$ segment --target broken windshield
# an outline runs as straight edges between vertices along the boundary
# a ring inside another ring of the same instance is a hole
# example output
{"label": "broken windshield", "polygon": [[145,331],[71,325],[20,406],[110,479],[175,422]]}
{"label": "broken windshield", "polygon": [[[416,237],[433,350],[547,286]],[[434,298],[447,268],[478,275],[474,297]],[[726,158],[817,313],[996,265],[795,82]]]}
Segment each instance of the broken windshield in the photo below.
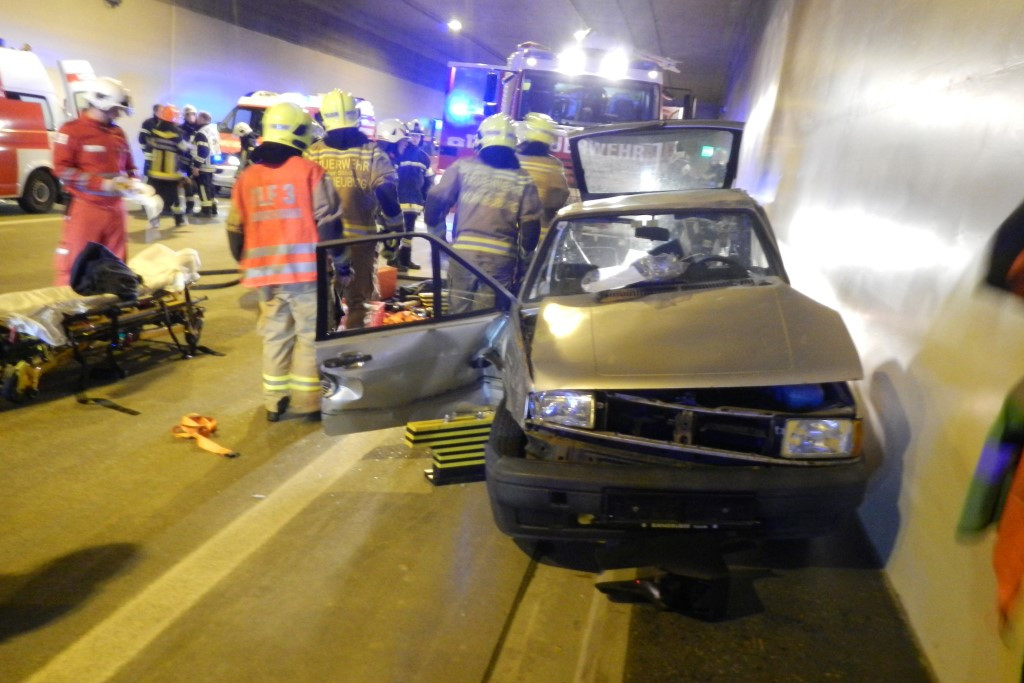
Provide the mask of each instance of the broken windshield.
{"label": "broken windshield", "polygon": [[754,283],[779,274],[771,264],[756,228],[757,219],[753,213],[740,210],[725,211],[704,211],[670,214],[593,217],[560,222],[556,227],[556,240],[547,242],[547,250],[538,254],[541,264],[530,291],[530,298],[603,292],[628,287],[648,287],[662,285],[693,286],[723,286],[740,282]]}

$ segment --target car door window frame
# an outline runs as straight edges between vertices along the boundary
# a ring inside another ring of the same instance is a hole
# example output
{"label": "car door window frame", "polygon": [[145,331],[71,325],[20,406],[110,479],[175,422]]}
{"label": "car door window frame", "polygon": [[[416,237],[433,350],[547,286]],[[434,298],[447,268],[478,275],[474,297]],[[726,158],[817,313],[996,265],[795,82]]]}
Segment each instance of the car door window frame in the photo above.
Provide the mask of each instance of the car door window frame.
{"label": "car door window frame", "polygon": [[[420,329],[426,324],[463,319],[483,315],[493,315],[497,312],[508,313],[511,309],[516,297],[498,282],[482,272],[454,251],[449,243],[431,234],[415,233],[408,235],[397,233],[384,233],[375,235],[332,240],[318,243],[316,250],[317,296],[316,342],[383,331],[395,331],[405,327]],[[328,298],[331,294],[330,279],[328,275],[329,251],[335,247],[372,242],[381,242],[399,237],[427,240],[431,245],[431,270],[430,281],[435,303],[434,317],[412,322],[347,330],[328,330]],[[445,277],[442,273],[442,251],[449,262],[457,263],[495,291],[494,307],[455,313],[441,313]]]}

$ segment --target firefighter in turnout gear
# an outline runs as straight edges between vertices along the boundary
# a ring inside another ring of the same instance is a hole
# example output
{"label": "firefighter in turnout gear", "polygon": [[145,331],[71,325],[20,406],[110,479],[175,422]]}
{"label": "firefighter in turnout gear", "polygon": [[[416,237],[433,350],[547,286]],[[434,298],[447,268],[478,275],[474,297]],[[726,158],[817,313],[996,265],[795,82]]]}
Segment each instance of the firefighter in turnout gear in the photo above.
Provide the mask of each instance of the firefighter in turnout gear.
{"label": "firefighter in turnout gear", "polygon": [[[182,110],[183,120],[180,126],[185,140],[194,150],[194,138],[200,127],[197,120],[198,111],[194,105],[186,104]],[[192,170],[192,161],[190,157],[185,165],[187,179],[183,182],[186,205],[185,210],[187,215],[192,216],[195,206],[195,198],[197,193],[196,184]]]}
{"label": "firefighter in turnout gear", "polygon": [[[386,228],[398,232],[403,222],[397,195],[397,179],[394,167],[384,151],[359,130],[360,116],[356,98],[349,93],[335,90],[323,97],[320,110],[326,132],[324,138],[311,146],[306,156],[326,170],[339,194],[344,212],[346,237],[376,234],[375,214],[379,209],[384,216]],[[342,292],[348,311],[344,322],[346,329],[364,328],[370,301],[378,294],[376,271],[376,244],[362,244],[349,247],[351,273],[346,282],[342,282]]]}
{"label": "firefighter in turnout gear", "polygon": [[542,113],[530,112],[517,127],[520,143],[516,150],[521,167],[529,173],[537,187],[540,200],[543,210],[540,241],[544,239],[556,213],[566,204],[569,196],[569,190],[563,163],[550,152],[557,135],[557,125],[551,117]]}
{"label": "firefighter in turnout gear", "polygon": [[[183,159],[188,159],[191,150],[179,127],[180,115],[177,107],[167,104],[161,108],[158,121],[151,129],[147,138],[146,146],[150,151],[150,165],[146,180],[161,198],[166,211],[171,211],[176,227],[185,224],[183,199],[179,191],[184,176],[182,172]],[[152,218],[149,226],[155,228],[159,226],[159,218]]]}
{"label": "firefighter in turnout gear", "polygon": [[[426,195],[433,183],[433,173],[429,156],[421,149],[410,128],[408,136],[396,142],[394,159],[397,170],[399,200],[403,211],[405,230],[407,234],[414,232],[417,219],[423,211]],[[411,261],[411,239],[405,237],[399,250],[398,259],[398,268],[400,272],[417,269],[421,267]],[[419,129],[419,124],[416,120],[415,124]],[[418,135],[422,140],[422,132]]]}
{"label": "firefighter in turnout gear", "polygon": [[[320,385],[314,350],[317,278],[315,252],[316,242],[340,238],[343,231],[340,198],[323,168],[301,157],[309,145],[313,126],[310,115],[295,104],[281,103],[268,108],[263,119],[263,143],[252,152],[252,165],[235,182],[227,228],[231,252],[242,265],[244,286],[257,288],[260,313],[258,326],[263,338],[262,374],[264,403],[268,421],[277,422],[286,409],[313,418],[319,417]],[[337,268],[343,268],[339,253],[333,253]]]}
{"label": "firefighter in turnout gear", "polygon": [[217,170],[213,159],[219,155],[219,134],[210,114],[202,110],[197,117],[197,122],[200,126],[193,137],[193,172],[200,201],[200,217],[213,217],[217,215],[216,190],[212,177]]}
{"label": "firefighter in turnout gear", "polygon": [[[409,234],[415,231],[416,220],[422,212],[426,194],[432,184],[433,174],[428,156],[414,144],[406,126],[399,119],[388,119],[378,123],[377,138],[379,143],[385,143],[385,149],[396,168],[398,180],[398,196],[404,219],[404,233]],[[388,264],[397,266],[400,273],[421,268],[411,261],[411,239],[407,237],[403,239],[394,262]]]}
{"label": "firefighter in turnout gear", "polygon": [[[494,114],[481,121],[478,132],[480,150],[476,156],[459,159],[443,174],[439,183],[431,188],[427,197],[424,218],[431,232],[440,238],[445,236],[445,217],[452,206],[456,208],[453,242],[455,251],[483,272],[491,276],[513,292],[517,290],[521,274],[539,239],[542,209],[536,187],[529,174],[521,168],[514,151],[516,140],[513,123],[506,114]],[[483,306],[472,294],[476,287],[474,278],[462,268],[454,268],[450,276],[451,291],[463,293],[466,301],[453,305],[453,310],[466,305]]]}
{"label": "firefighter in turnout gear", "polygon": [[126,237],[126,214],[122,197],[132,190],[136,171],[127,139],[123,131],[115,122],[118,116],[132,113],[130,93],[119,81],[109,78],[98,78],[89,82],[83,95],[87,105],[79,118],[63,125],[54,139],[54,168],[57,176],[70,193],[71,197],[64,220],[61,239],[55,254],[55,285],[69,285],[70,271],[77,256],[90,241],[102,244],[122,260],[127,260]]}
{"label": "firefighter in turnout gear", "polygon": [[159,116],[160,112],[165,105],[159,104],[154,104],[152,111],[152,116],[144,121],[141,125],[138,137],[138,142],[144,153],[144,165],[143,174],[148,176],[151,159],[151,152],[148,137],[153,128],[160,119]]}
{"label": "firefighter in turnout gear", "polygon": [[240,145],[238,173],[245,169],[250,163],[251,155],[257,144],[258,138],[250,126],[244,122],[239,122],[234,127],[232,132],[239,138]]}

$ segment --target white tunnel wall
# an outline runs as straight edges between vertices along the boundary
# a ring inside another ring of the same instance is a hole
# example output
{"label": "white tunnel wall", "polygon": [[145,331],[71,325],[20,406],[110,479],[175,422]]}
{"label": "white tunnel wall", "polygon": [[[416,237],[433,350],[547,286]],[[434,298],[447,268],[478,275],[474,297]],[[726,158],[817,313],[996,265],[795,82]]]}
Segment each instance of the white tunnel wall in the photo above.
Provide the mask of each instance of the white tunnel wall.
{"label": "white tunnel wall", "polygon": [[993,0],[836,0],[829,2],[777,1],[757,55],[731,94],[726,118],[748,120],[739,184],[766,202],[784,248],[794,285],[840,310],[860,350],[866,377],[860,384],[871,424],[867,441],[875,471],[860,515],[915,632],[941,682],[1018,681],[1023,650],[1020,608],[1013,629],[1000,634],[990,531],[974,539],[957,539],[956,525],[983,440],[1008,390],[1024,377],[1024,301],[979,286],[990,237],[1024,195],[1024,3]]}
{"label": "white tunnel wall", "polygon": [[444,93],[404,80],[393,75],[269,37],[154,0],[132,0],[113,10],[99,0],[48,0],[42,2],[12,1],[0,18],[0,35],[9,47],[18,48],[27,43],[41,56],[63,101],[56,61],[63,59],[88,59],[97,74],[121,79],[132,92],[136,113],[121,122],[131,141],[135,141],[140,124],[149,116],[152,105],[159,102],[188,103],[207,111],[218,121],[231,110],[240,95],[256,90],[310,94],[341,88],[372,101],[377,118],[439,117],[444,105]]}

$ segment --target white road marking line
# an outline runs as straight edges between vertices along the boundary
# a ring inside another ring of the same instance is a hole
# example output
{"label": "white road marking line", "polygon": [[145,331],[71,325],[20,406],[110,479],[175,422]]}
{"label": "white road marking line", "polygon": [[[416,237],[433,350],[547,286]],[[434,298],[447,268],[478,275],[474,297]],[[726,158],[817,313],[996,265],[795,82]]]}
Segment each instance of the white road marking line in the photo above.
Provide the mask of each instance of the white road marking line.
{"label": "white road marking line", "polygon": [[[621,681],[624,676],[629,636],[629,627],[632,614],[632,605],[628,603],[613,603],[608,597],[595,588],[582,632],[582,640],[572,683],[598,683],[602,681]],[[614,580],[632,579],[637,575],[635,570],[616,570]],[[609,580],[608,576],[600,580]]]}
{"label": "white road marking line", "polygon": [[32,223],[57,220],[58,221],[63,219],[63,215],[57,214],[50,215],[33,217],[17,218],[13,220],[7,220],[1,217],[0,218],[0,227],[20,224],[25,223]]}
{"label": "white road marking line", "polygon": [[394,437],[392,429],[346,435],[251,508],[167,571],[103,621],[98,624],[27,679],[27,683],[57,682],[82,683],[106,681],[132,660],[151,642],[202,599],[214,587],[258,550],[308,505],[356,465],[367,451]]}

